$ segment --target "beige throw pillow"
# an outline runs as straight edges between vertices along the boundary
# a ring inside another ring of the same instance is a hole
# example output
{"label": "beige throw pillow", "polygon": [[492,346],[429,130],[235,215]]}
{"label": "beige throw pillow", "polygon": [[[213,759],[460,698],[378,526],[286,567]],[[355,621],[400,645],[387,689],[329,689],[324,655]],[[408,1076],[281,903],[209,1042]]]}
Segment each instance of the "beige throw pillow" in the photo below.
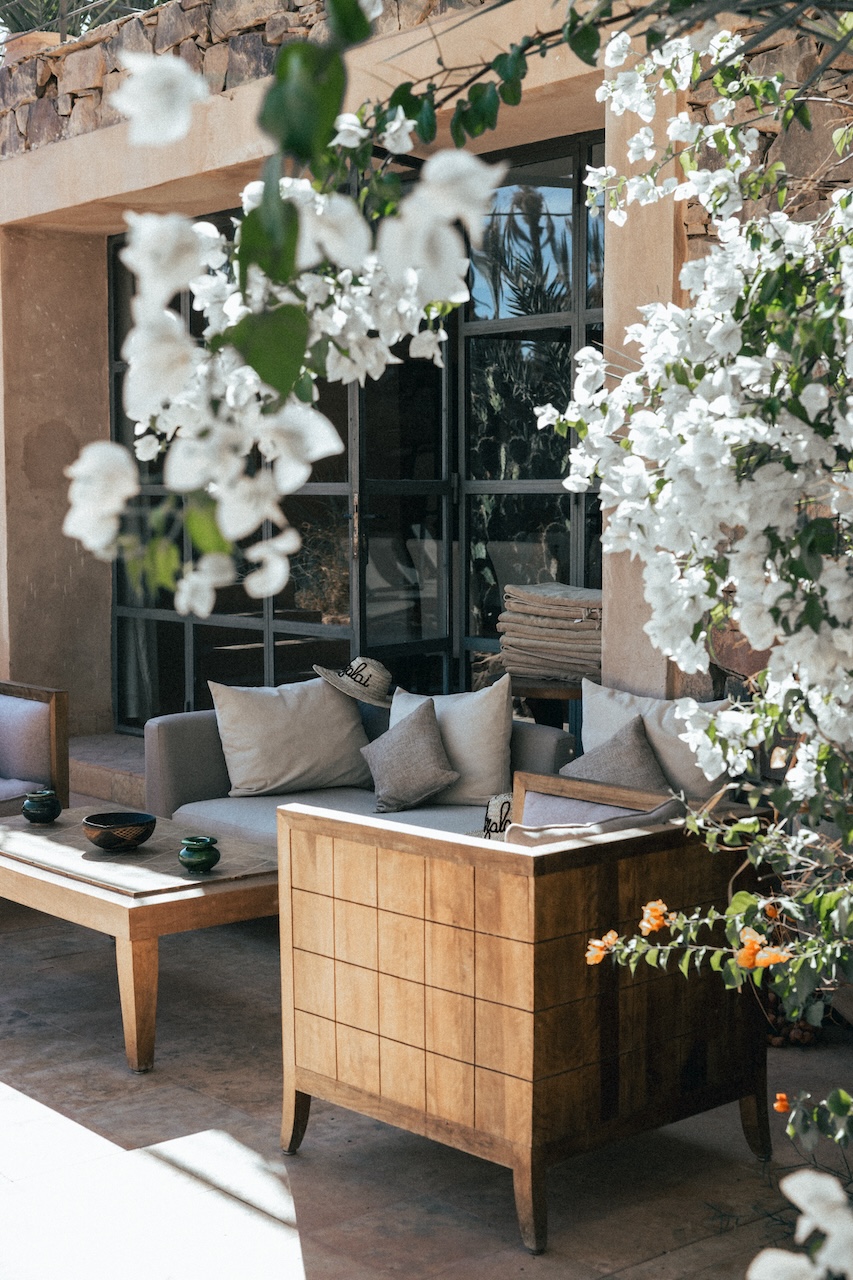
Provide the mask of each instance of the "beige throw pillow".
{"label": "beige throw pillow", "polygon": [[368,743],[356,701],[320,678],[271,688],[232,687],[209,682],[231,786],[230,796],[276,794],[305,789],[371,785],[370,770],[360,751]]}
{"label": "beige throw pillow", "polygon": [[670,789],[669,784],[648,741],[641,716],[636,715],[610,739],[586,752],[576,760],[571,761],[559,770],[560,776],[666,794]]}
{"label": "beige throw pillow", "polygon": [[[462,805],[486,805],[493,795],[510,790],[511,784],[510,757],[510,740],[512,720],[511,681],[507,674],[494,684],[475,692],[438,696],[432,699],[443,745],[452,768],[460,774],[459,780],[436,796],[436,803]],[[390,715],[390,723],[392,727],[429,698],[398,689],[394,695]]]}
{"label": "beige throw pillow", "polygon": [[376,793],[376,812],[394,812],[413,808],[458,780],[460,774],[451,768],[443,746],[432,701],[428,699],[407,716],[374,741],[360,750],[370,769]]}
{"label": "beige throw pillow", "polygon": [[[642,717],[646,735],[671,789],[692,799],[709,799],[725,780],[725,774],[710,781],[699,767],[691,748],[678,736],[686,730],[685,722],[675,714],[680,700],[665,700],[637,695],[601,686],[585,679],[582,683],[582,737],[585,754],[610,739],[637,715]],[[728,699],[702,704],[704,709],[714,712],[727,708],[730,704]]]}

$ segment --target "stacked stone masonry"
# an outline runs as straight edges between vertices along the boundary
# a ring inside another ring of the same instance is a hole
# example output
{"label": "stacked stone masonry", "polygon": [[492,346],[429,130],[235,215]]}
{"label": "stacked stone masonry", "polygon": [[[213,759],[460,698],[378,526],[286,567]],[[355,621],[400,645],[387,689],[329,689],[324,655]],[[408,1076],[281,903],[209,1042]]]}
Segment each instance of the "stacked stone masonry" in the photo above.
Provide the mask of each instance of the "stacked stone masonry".
{"label": "stacked stone masonry", "polygon": [[[110,22],[71,42],[56,46],[49,37],[43,50],[0,65],[0,159],[120,122],[123,118],[110,104],[111,95],[128,73],[122,68],[121,53],[128,51],[183,57],[194,70],[205,75],[212,93],[220,93],[271,74],[279,45],[294,40],[326,41],[329,33],[324,0],[173,0],[159,7]],[[384,11],[373,27],[378,35],[411,28],[452,9],[480,8],[483,0],[385,0]]]}
{"label": "stacked stone masonry", "polygon": [[[850,103],[850,76],[853,69],[853,55],[848,54],[837,60],[831,70],[809,91],[810,131],[795,123],[786,131],[782,131],[778,122],[758,115],[750,99],[742,100],[726,123],[752,124],[759,133],[757,157],[771,165],[781,160],[787,174],[789,196],[786,209],[796,220],[813,220],[828,208],[832,191],[853,184],[853,158],[838,159],[832,139],[833,131],[853,120]],[[751,70],[757,77],[784,75],[784,89],[802,85],[819,65],[828,50],[814,39],[781,30],[762,43],[751,58]],[[694,199],[683,206],[689,260],[705,257],[714,239],[707,211]],[[718,95],[710,83],[706,81],[688,94],[687,105],[693,119],[703,125],[710,123],[709,105]],[[776,208],[774,195],[746,207],[742,216],[751,217]],[[721,166],[720,156],[708,148],[700,158],[701,165],[713,170]],[[748,39],[756,24],[735,21],[732,26]]]}

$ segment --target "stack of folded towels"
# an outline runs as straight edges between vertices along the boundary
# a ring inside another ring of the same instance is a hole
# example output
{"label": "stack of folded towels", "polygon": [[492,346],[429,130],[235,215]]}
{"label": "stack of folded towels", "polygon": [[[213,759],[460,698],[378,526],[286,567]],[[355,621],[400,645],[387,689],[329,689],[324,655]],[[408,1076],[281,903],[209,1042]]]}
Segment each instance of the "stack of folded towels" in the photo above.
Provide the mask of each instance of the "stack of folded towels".
{"label": "stack of folded towels", "polygon": [[504,595],[505,611],[499,615],[498,630],[501,636],[501,656],[506,672],[520,676],[545,680],[580,681],[584,677],[599,681],[601,670],[602,591],[549,582],[535,585],[507,585]]}

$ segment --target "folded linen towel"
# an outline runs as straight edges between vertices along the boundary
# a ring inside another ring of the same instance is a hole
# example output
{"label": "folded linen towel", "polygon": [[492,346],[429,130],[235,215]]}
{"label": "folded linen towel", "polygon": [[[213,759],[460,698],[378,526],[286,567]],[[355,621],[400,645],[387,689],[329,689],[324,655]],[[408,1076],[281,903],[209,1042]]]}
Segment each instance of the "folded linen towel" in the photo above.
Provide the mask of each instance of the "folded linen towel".
{"label": "folded linen towel", "polygon": [[526,585],[510,584],[505,587],[504,595],[505,601],[518,601],[524,604],[528,604],[564,607],[574,605],[589,608],[603,606],[603,594],[600,589],[584,588],[553,582]]}

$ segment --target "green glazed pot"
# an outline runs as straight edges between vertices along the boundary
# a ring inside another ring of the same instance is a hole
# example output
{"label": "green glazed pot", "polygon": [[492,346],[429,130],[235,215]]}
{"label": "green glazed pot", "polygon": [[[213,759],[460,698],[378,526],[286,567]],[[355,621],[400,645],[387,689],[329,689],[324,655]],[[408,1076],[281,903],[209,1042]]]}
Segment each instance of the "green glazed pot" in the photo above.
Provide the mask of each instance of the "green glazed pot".
{"label": "green glazed pot", "polygon": [[27,794],[22,806],[23,816],[30,822],[36,824],[48,824],[54,822],[61,812],[61,805],[55,792],[51,789],[44,789]]}
{"label": "green glazed pot", "polygon": [[208,874],[220,859],[220,852],[216,847],[217,841],[216,837],[208,836],[194,836],[183,839],[178,856],[179,860],[186,870],[192,874]]}

